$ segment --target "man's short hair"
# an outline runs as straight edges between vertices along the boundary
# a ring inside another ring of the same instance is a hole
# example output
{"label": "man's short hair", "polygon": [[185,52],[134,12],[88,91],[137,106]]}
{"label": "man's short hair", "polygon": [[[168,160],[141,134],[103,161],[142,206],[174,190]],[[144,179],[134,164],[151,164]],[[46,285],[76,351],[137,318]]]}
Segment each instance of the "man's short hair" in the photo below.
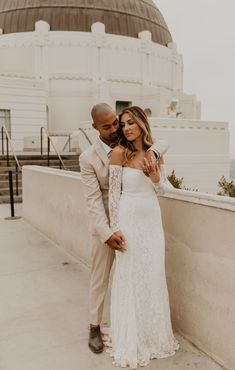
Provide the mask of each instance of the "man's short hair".
{"label": "man's short hair", "polygon": [[106,103],[100,103],[93,106],[93,107],[91,111],[91,115],[94,123],[95,122],[96,122],[99,115],[102,114],[107,114],[114,111],[112,107]]}

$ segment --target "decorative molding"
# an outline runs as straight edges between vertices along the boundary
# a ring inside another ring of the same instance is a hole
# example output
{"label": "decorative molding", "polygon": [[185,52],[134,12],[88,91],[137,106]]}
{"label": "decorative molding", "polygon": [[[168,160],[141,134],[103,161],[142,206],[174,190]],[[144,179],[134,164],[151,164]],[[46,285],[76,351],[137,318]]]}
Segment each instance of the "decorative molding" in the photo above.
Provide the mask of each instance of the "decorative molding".
{"label": "decorative molding", "polygon": [[34,42],[33,42],[32,46],[44,47],[49,45],[50,43],[50,38],[49,33],[45,34],[41,33],[36,33],[34,38]]}
{"label": "decorative molding", "polygon": [[15,78],[24,79],[28,79],[32,80],[35,79],[35,75],[31,74],[12,72],[0,72],[0,77],[9,78]]}
{"label": "decorative molding", "polygon": [[[87,40],[88,39],[76,38],[66,38],[62,37],[60,38],[54,37],[50,37],[49,44],[49,46],[70,47],[68,46],[75,47],[88,47],[88,48],[93,46],[93,40],[91,37]],[[54,30],[53,32],[55,32]]]}
{"label": "decorative molding", "polygon": [[107,76],[107,81],[113,82],[124,83],[141,84],[142,84],[142,81],[139,79],[135,78],[131,78],[127,76],[116,76],[110,75],[112,76]]}
{"label": "decorative molding", "polygon": [[[30,37],[30,39],[25,39],[23,38],[19,40],[18,39],[6,40],[2,40],[0,37],[0,48],[6,48],[4,49],[11,48],[26,48],[33,47],[34,45],[33,41]],[[1,37],[3,37],[2,35]]]}
{"label": "decorative molding", "polygon": [[61,73],[57,73],[55,74],[50,74],[49,76],[49,80],[86,80],[91,81],[93,80],[91,76],[86,74],[75,74]]}
{"label": "decorative molding", "polygon": [[[67,92],[51,90],[50,93],[49,97],[57,98],[58,97],[71,97],[76,97],[77,101],[79,100],[77,99],[84,100],[89,99],[93,97],[94,96],[94,92],[90,90],[84,89],[77,91],[70,91],[69,93]],[[82,91],[82,96],[81,94]]]}
{"label": "decorative molding", "polygon": [[160,124],[161,123],[157,124],[151,123],[151,128],[162,129],[181,130],[201,130],[205,131],[205,130],[224,131],[228,131],[228,128],[219,126],[220,127],[212,126],[187,126],[187,124],[186,124],[183,126],[179,126],[172,124],[168,123]]}
{"label": "decorative molding", "polygon": [[[150,54],[160,60],[182,64],[180,55],[175,53],[175,51],[152,42],[151,39],[145,38],[134,39],[130,37],[116,35],[112,35],[104,33],[73,32],[69,35],[65,34],[61,31],[48,31],[47,28],[41,30],[40,28],[33,32],[28,32],[21,35],[20,34],[2,35],[0,38],[0,48],[9,48],[13,47],[18,48],[22,48],[40,46],[56,46],[91,47],[106,48],[127,51],[132,51],[142,53]],[[144,31],[140,34],[144,34],[148,31]],[[45,26],[49,26],[45,21]]]}

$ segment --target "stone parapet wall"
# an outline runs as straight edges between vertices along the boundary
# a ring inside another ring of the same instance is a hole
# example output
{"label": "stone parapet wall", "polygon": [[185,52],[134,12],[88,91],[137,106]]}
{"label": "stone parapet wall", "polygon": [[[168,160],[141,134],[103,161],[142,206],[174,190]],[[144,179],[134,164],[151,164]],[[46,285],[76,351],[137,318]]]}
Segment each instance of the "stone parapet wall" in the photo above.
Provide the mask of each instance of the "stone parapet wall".
{"label": "stone parapet wall", "polygon": [[[235,336],[234,332],[235,322],[235,250],[234,246],[235,234],[235,199],[179,190],[173,190],[171,193],[160,198],[160,202],[166,239],[166,269],[173,322],[176,329],[193,343],[220,363],[227,369],[235,369],[235,357],[234,352]],[[91,249],[91,240],[89,230],[89,220],[80,175],[76,173],[33,166],[23,166],[23,215],[33,225],[71,255],[89,265],[89,257]]]}

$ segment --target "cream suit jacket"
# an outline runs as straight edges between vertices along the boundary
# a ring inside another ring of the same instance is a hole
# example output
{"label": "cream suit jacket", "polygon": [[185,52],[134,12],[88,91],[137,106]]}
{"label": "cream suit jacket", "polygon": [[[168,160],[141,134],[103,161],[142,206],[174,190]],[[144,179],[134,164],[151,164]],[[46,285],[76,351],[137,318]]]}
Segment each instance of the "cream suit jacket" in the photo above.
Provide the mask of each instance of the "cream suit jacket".
{"label": "cream suit jacket", "polygon": [[[109,225],[108,197],[109,185],[109,160],[102,144],[99,139],[97,141],[81,154],[79,158],[82,181],[85,186],[85,194],[87,202],[88,210],[91,220],[92,231],[93,235],[97,235],[103,243],[107,241],[113,233]],[[167,142],[158,140],[150,149],[154,151],[158,151],[162,156],[167,150],[168,146]]]}

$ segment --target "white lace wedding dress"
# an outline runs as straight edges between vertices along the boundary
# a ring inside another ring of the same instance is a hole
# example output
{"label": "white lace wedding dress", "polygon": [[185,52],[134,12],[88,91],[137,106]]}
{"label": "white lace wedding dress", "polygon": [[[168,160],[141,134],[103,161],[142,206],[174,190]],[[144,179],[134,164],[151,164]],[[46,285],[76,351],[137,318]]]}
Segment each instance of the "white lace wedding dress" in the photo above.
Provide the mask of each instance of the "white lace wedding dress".
{"label": "white lace wedding dress", "polygon": [[114,359],[114,364],[123,367],[128,366],[132,369],[136,369],[138,365],[143,366],[147,365],[151,359],[172,356],[178,348],[179,344],[173,335],[170,316],[168,293],[165,275],[165,245],[160,208],[156,193],[164,191],[164,181],[154,186],[149,178],[140,170],[132,168],[110,165],[109,203],[111,227],[113,231],[121,230],[125,236],[127,249],[125,253],[116,252],[116,260],[111,297],[111,347],[108,351]]}

